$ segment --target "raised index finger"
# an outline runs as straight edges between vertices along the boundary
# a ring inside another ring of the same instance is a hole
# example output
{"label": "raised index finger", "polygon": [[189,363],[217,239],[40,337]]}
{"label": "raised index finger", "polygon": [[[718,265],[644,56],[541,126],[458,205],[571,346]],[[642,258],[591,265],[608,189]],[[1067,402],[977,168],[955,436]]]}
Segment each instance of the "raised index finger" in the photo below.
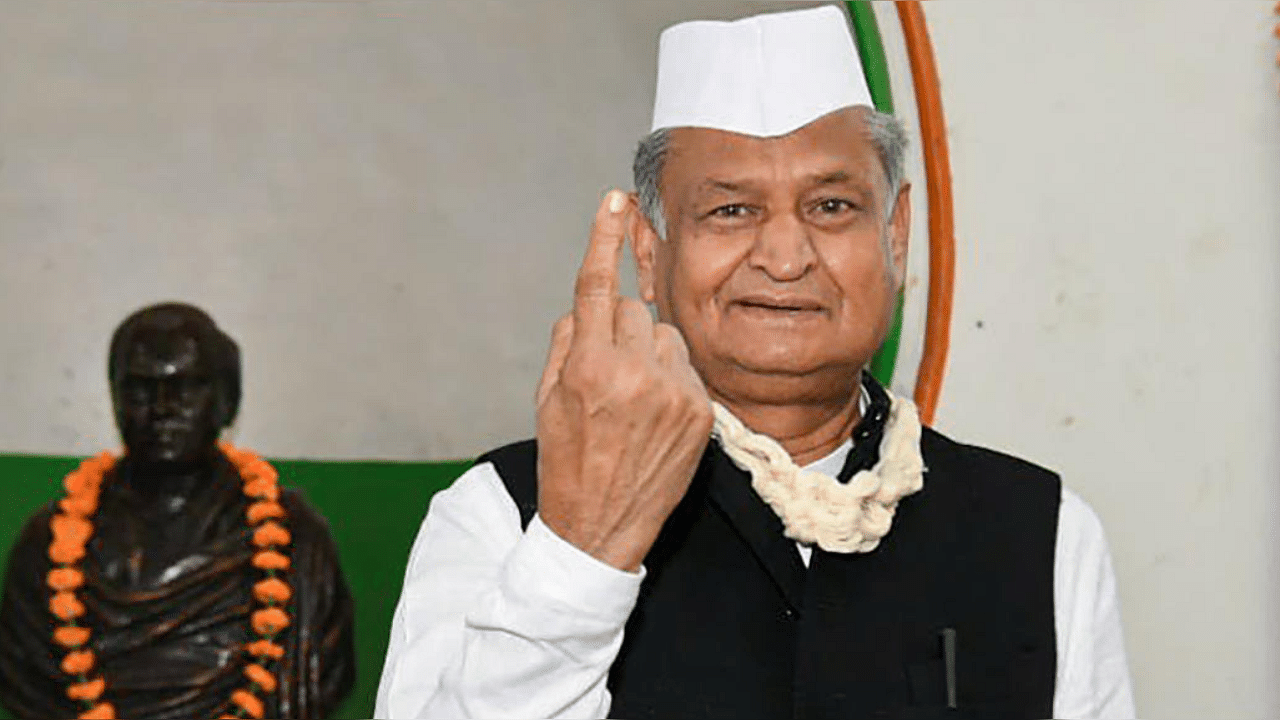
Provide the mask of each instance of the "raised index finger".
{"label": "raised index finger", "polygon": [[596,338],[612,343],[614,310],[620,293],[619,266],[625,234],[625,211],[627,203],[626,195],[615,188],[608,193],[598,208],[585,255],[577,277],[574,300],[575,338]]}

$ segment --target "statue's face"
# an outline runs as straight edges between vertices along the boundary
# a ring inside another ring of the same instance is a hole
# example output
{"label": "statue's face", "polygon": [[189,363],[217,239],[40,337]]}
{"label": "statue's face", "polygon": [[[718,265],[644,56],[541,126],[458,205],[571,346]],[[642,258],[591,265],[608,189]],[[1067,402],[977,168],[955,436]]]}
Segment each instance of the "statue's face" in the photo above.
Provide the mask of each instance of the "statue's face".
{"label": "statue's face", "polygon": [[207,351],[202,352],[199,343],[190,333],[176,327],[172,330],[150,330],[139,332],[127,348],[112,386],[119,429],[130,459],[141,466],[158,466],[178,470],[206,462],[215,454],[217,440],[228,414],[222,388],[226,385],[217,376]]}

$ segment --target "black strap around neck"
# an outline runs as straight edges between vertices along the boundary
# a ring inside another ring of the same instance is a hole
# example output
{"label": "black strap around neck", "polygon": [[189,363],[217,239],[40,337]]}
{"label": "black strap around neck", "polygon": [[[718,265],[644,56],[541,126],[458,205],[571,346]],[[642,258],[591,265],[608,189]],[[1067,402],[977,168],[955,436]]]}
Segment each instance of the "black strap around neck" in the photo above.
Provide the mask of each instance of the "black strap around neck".
{"label": "black strap around neck", "polygon": [[868,406],[863,416],[852,432],[853,445],[837,478],[840,483],[847,483],[858,471],[870,469],[879,461],[881,444],[890,410],[890,399],[886,391],[870,373],[862,371],[862,387],[866,390],[869,400]]}

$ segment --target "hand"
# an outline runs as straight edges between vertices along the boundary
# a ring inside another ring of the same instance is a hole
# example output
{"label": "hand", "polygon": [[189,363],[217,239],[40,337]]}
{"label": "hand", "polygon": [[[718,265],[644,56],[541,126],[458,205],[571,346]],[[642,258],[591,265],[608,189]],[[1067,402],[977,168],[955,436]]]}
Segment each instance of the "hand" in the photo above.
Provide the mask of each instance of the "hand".
{"label": "hand", "polygon": [[663,524],[685,494],[708,441],[714,414],[705,388],[689,362],[687,347],[674,326],[654,322],[641,301],[619,296],[618,268],[630,203],[625,194],[614,189],[600,204],[576,284],[573,310],[555,324],[548,361],[537,393],[538,503],[541,520],[560,537],[598,559],[620,569],[637,572]]}

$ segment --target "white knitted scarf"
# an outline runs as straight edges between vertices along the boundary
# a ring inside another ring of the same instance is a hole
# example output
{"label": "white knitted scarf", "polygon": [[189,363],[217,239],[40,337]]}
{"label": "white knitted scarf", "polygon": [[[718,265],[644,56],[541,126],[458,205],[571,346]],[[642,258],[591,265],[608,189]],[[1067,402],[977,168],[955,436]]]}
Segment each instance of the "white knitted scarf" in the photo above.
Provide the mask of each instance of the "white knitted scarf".
{"label": "white knitted scarf", "polygon": [[829,552],[849,553],[873,551],[889,531],[899,500],[922,489],[924,467],[920,447],[921,427],[915,403],[889,393],[890,407],[880,447],[880,459],[872,469],[859,471],[845,484],[821,472],[804,470],[796,465],[782,446],[771,438],[751,431],[723,405],[713,402],[715,423],[712,433],[736,466],[750,473],[754,490],[781,518],[786,536],[800,542],[815,544]]}

